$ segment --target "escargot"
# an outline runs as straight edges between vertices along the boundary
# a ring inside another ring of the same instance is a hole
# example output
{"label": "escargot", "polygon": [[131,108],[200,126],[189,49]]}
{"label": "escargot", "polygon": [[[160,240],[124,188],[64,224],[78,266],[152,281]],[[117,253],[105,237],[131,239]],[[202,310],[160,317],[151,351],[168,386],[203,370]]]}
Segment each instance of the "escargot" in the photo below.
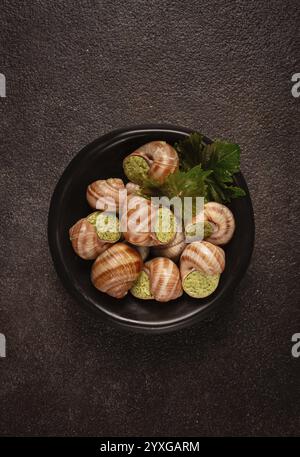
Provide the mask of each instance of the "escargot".
{"label": "escargot", "polygon": [[212,234],[213,230],[211,224],[207,221],[205,216],[204,211],[202,211],[191,219],[192,220],[185,225],[185,233],[186,243],[190,243],[194,241],[200,241],[208,238]]}
{"label": "escargot", "polygon": [[181,284],[180,273],[176,264],[171,260],[164,257],[157,257],[145,263],[143,270],[142,270],[130,291],[136,298],[145,299],[154,299],[160,302],[166,302],[177,298],[181,296],[183,292]]}
{"label": "escargot", "polygon": [[121,236],[119,218],[113,213],[97,211],[90,214],[86,219],[93,225],[100,240],[104,241],[108,243],[114,243],[118,241]]}
{"label": "escargot", "polygon": [[91,280],[94,286],[99,290],[106,293],[111,296],[117,298],[121,298],[126,295],[141,271],[143,266],[142,258],[138,252],[127,244],[120,242],[113,245],[97,257],[92,267],[91,274]]}
{"label": "escargot", "polygon": [[129,180],[137,184],[143,184],[145,179],[150,178],[162,183],[169,175],[177,170],[179,165],[179,159],[176,150],[170,145],[164,141],[152,141],[140,147],[124,159],[123,164],[124,171]]}
{"label": "escargot", "polygon": [[111,178],[104,180],[97,180],[92,183],[87,187],[86,196],[88,202],[91,207],[98,210],[117,211],[119,210],[119,206],[120,192],[125,192],[125,186],[122,179],[116,178]]}
{"label": "escargot", "polygon": [[215,202],[209,202],[204,205],[204,210],[193,218],[185,227],[185,234],[188,242],[204,239],[216,245],[223,245],[229,242],[233,235],[235,228],[235,222],[233,214],[225,205]]}
{"label": "escargot", "polygon": [[71,227],[69,231],[69,235],[72,246],[77,255],[86,260],[94,259],[100,254],[106,250],[111,245],[104,241],[100,240],[94,226],[86,218],[82,218]]}
{"label": "escargot", "polygon": [[139,246],[151,246],[163,244],[166,244],[173,240],[176,234],[176,221],[174,215],[170,209],[166,207],[158,207],[151,203],[151,201],[139,196],[132,196],[128,198],[128,205],[127,210],[123,215],[121,221],[121,227],[125,240],[132,244]]}
{"label": "escargot", "polygon": [[166,257],[176,262],[178,261],[180,256],[186,245],[185,238],[184,234],[182,232],[178,231],[179,232],[176,232],[175,238],[169,243],[165,245],[161,245],[151,248],[151,253],[155,256],[162,257]]}
{"label": "escargot", "polygon": [[229,242],[231,239],[235,230],[235,222],[234,217],[232,213],[228,207],[219,203],[215,202],[209,202],[204,205],[204,213],[206,221],[210,224],[212,229],[212,233],[207,237],[207,241],[208,241],[216,245],[223,245]]}
{"label": "escargot", "polygon": [[187,245],[182,254],[180,260],[180,270],[183,290],[192,297],[197,298],[204,298],[214,292],[218,285],[220,276],[225,267],[225,254],[222,248],[206,241],[196,241]]}

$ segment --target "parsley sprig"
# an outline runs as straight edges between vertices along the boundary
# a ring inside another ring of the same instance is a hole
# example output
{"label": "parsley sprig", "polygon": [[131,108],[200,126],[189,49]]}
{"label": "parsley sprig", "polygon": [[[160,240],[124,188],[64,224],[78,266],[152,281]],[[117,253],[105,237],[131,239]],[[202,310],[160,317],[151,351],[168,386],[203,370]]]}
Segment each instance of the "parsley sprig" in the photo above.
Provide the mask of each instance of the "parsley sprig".
{"label": "parsley sprig", "polygon": [[216,201],[222,203],[230,202],[232,198],[241,197],[245,195],[245,191],[241,188],[234,185],[234,174],[240,170],[240,147],[236,144],[223,141],[217,140],[210,144],[206,144],[202,134],[195,132],[190,135],[186,138],[176,143],[174,146],[177,151],[180,161],[179,171],[172,174],[161,184],[150,179],[145,182],[142,188],[142,193],[146,195],[160,194],[172,198],[176,196],[183,197],[191,196],[189,197],[203,196],[208,201]]}

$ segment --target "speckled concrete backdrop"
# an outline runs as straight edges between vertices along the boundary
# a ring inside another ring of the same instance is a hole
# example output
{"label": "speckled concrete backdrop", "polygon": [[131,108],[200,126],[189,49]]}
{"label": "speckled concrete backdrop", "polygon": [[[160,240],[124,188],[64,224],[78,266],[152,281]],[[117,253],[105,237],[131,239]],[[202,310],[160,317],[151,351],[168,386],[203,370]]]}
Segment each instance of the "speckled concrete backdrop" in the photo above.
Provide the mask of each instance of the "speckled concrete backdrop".
{"label": "speckled concrete backdrop", "polygon": [[[0,359],[0,435],[11,435],[296,435],[300,428],[299,384],[300,360],[291,358],[291,335],[300,331],[299,284],[296,279],[296,240],[300,238],[297,224],[297,177],[299,172],[299,100],[291,96],[291,75],[300,71],[299,8],[298,1],[139,1],[29,1],[6,0],[1,2],[1,44],[0,71],[7,77],[7,99],[0,99],[1,163],[1,258],[0,281],[1,298],[0,331],[7,336],[7,359]],[[80,148],[105,132],[118,127],[146,122],[166,122],[199,129],[210,136],[233,139],[242,145],[242,168],[252,194],[257,226],[255,251],[250,269],[236,292],[232,308],[208,322],[175,334],[152,337],[121,332],[98,321],[70,298],[56,275],[49,255],[46,234],[49,202],[55,185],[65,167]]]}

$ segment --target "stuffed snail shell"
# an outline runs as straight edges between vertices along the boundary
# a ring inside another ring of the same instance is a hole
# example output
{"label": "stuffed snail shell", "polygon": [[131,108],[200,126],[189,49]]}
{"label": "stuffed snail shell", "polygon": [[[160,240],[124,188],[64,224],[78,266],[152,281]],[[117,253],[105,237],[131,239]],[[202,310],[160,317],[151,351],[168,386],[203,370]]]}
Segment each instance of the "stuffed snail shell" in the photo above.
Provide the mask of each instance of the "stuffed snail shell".
{"label": "stuffed snail shell", "polygon": [[122,298],[126,295],[141,271],[143,266],[142,258],[138,252],[127,244],[121,242],[113,245],[97,257],[92,267],[91,274],[91,280],[94,286],[99,290],[106,293],[111,296],[117,298]]}
{"label": "stuffed snail shell", "polygon": [[210,202],[204,205],[204,210],[200,213],[193,217],[190,223],[185,226],[185,230],[186,238],[188,242],[204,239],[216,245],[223,245],[229,242],[233,235],[235,228],[235,222],[233,214],[225,205],[215,202]]}
{"label": "stuffed snail shell", "polygon": [[97,211],[90,214],[86,219],[93,225],[100,240],[109,243],[114,243],[118,241],[121,236],[120,227],[120,223],[118,217],[113,213]]}
{"label": "stuffed snail shell", "polygon": [[218,286],[220,275],[224,270],[225,266],[225,254],[222,248],[216,246],[209,242],[203,241],[196,241],[187,245],[181,256],[180,263],[180,270],[183,290],[192,297],[197,298],[203,298],[213,293]]}
{"label": "stuffed snail shell", "polygon": [[144,299],[154,299],[160,302],[165,302],[176,299],[181,296],[183,292],[181,284],[180,272],[176,264],[169,259],[162,257],[157,257],[145,263],[144,267],[138,278],[131,289],[131,293],[137,298]]}
{"label": "stuffed snail shell", "polygon": [[98,236],[94,226],[85,218],[81,219],[72,226],[69,231],[69,235],[72,246],[77,255],[86,260],[91,260],[96,258],[100,254],[108,248],[110,244],[106,242],[101,240]]}
{"label": "stuffed snail shell", "polygon": [[122,216],[121,223],[122,230],[125,240],[134,245],[141,246],[152,246],[170,243],[175,238],[176,232],[176,221],[174,215],[170,209],[166,207],[157,207],[150,202],[152,201],[139,196],[131,196],[128,200],[128,205],[127,212]]}
{"label": "stuffed snail shell", "polygon": [[204,213],[206,221],[210,224],[212,229],[212,233],[207,237],[207,241],[208,241],[216,245],[224,245],[230,241],[234,233],[235,229],[235,222],[234,217],[232,213],[228,207],[219,203],[215,202],[210,202],[204,205]]}
{"label": "stuffed snail shell", "polygon": [[121,237],[119,222],[118,218],[113,213],[99,212],[98,211],[91,214],[85,218],[81,219],[69,229],[69,235],[74,251],[82,258],[87,260],[94,259],[101,253],[110,246],[110,244],[118,241]]}
{"label": "stuffed snail shell", "polygon": [[190,222],[185,225],[185,238],[187,243],[190,243],[194,241],[200,241],[208,238],[212,234],[213,230],[211,224],[207,221],[203,210],[202,212],[193,217]]}
{"label": "stuffed snail shell", "polygon": [[142,184],[148,178],[152,178],[152,179],[162,183],[169,175],[177,170],[179,165],[179,159],[176,150],[170,145],[164,141],[152,141],[140,147],[124,159],[123,164],[124,171],[129,180],[137,184]]}
{"label": "stuffed snail shell", "polygon": [[122,179],[116,178],[111,178],[104,180],[97,180],[92,183],[87,187],[86,196],[88,202],[91,207],[98,210],[104,210],[113,212],[117,212],[119,210],[120,198],[120,192],[126,193],[125,186]]}
{"label": "stuffed snail shell", "polygon": [[184,249],[186,245],[185,238],[184,234],[182,232],[178,231],[179,232],[176,232],[175,238],[169,243],[165,245],[161,245],[151,248],[151,251],[154,257],[166,257],[176,262],[179,260],[180,256]]}

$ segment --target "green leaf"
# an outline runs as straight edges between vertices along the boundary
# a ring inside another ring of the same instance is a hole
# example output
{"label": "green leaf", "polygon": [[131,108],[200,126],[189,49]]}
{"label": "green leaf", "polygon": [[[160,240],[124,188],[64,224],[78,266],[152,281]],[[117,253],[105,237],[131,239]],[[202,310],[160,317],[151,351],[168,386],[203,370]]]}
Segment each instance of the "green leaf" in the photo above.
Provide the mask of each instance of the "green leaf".
{"label": "green leaf", "polygon": [[229,202],[233,198],[244,196],[245,192],[241,188],[231,185],[234,181],[234,174],[240,170],[240,149],[239,145],[219,140],[215,140],[212,144],[205,144],[203,140],[204,136],[196,132],[175,144],[175,147],[178,153],[180,161],[180,169],[186,172],[200,165],[202,172],[208,172],[204,179],[205,193],[205,197],[208,201]]}
{"label": "green leaf", "polygon": [[144,182],[141,191],[141,195],[147,196],[152,195],[164,195],[171,199],[172,198],[178,196],[182,198],[184,197],[205,196],[207,187],[206,182],[207,177],[210,175],[211,171],[204,171],[200,165],[197,165],[186,172],[184,171],[178,171],[170,174],[163,184],[160,183],[148,177]]}
{"label": "green leaf", "polygon": [[186,172],[182,171],[178,171],[170,175],[162,186],[162,189],[169,198],[176,196],[182,197],[205,196],[206,192],[206,184],[205,182],[211,171],[204,171],[201,166],[202,165],[197,165]]}
{"label": "green leaf", "polygon": [[181,170],[187,171],[197,165],[202,164],[203,160],[202,154],[205,144],[203,140],[203,135],[195,132],[190,135],[186,138],[180,141],[174,145],[179,157]]}
{"label": "green leaf", "polygon": [[212,169],[214,173],[215,177],[224,182],[232,182],[232,175],[240,170],[240,149],[239,145],[225,142],[217,141],[213,143],[204,147],[205,151],[205,162],[201,162],[204,169]]}

